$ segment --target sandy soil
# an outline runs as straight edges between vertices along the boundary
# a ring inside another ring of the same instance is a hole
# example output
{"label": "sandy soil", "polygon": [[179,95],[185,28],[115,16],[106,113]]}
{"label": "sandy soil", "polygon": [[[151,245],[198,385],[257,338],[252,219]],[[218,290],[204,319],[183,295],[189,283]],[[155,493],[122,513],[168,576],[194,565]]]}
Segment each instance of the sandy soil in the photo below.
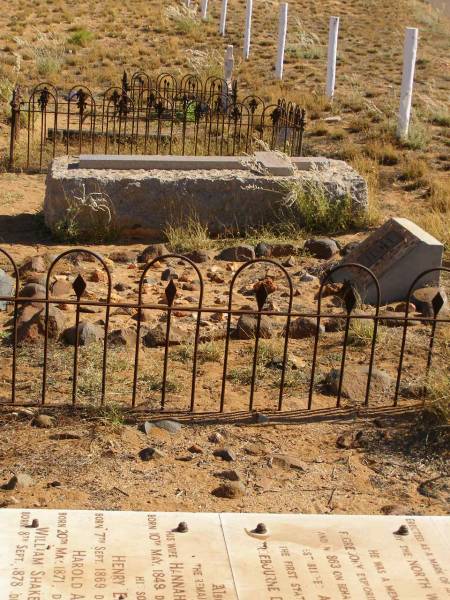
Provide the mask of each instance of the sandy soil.
{"label": "sandy soil", "polygon": [[[50,406],[40,411],[55,416],[52,429],[41,429],[32,425],[35,409],[4,408],[0,416],[0,484],[5,484],[14,473],[28,473],[34,482],[24,489],[0,490],[0,506],[88,508],[152,510],[301,512],[322,513],[396,513],[441,514],[448,511],[448,476],[444,446],[438,430],[426,427],[420,410],[403,405],[399,411],[388,410],[385,398],[374,399],[374,409],[364,413],[349,402],[344,410],[329,409],[309,414],[305,410],[305,394],[288,389],[285,409],[297,409],[296,413],[277,415],[269,411],[276,405],[277,389],[263,386],[257,389],[256,407],[270,415],[269,423],[256,424],[246,410],[249,386],[239,382],[228,382],[227,410],[234,411],[222,417],[215,414],[177,417],[184,425],[175,435],[154,427],[148,435],[139,430],[145,418],[144,413],[113,407],[72,413]],[[64,250],[50,241],[39,215],[44,188],[44,176],[3,175],[0,184],[6,199],[0,219],[3,247],[11,251],[19,264],[28,256]],[[20,402],[38,399],[42,364],[38,347],[21,355],[19,382]],[[200,365],[199,409],[217,410],[222,360]],[[132,351],[126,350],[127,367],[118,361],[108,389],[109,399],[128,401]],[[66,378],[56,376],[52,389],[55,398],[70,398],[70,379],[71,351],[65,350],[58,367]],[[234,500],[217,497],[213,490],[227,481],[225,471],[234,470],[244,486]],[[341,334],[330,334],[323,349],[323,368],[336,364]],[[380,348],[379,364],[394,375],[398,339],[392,333],[393,347]],[[249,361],[251,342],[237,342],[230,361],[233,369]],[[309,341],[292,340],[292,352],[308,372]],[[226,282],[213,286],[208,280],[208,303],[223,298],[232,273],[224,269]],[[89,381],[92,374],[86,361],[80,375],[85,391],[80,400],[86,404],[90,393],[98,394],[98,388]],[[137,274],[126,267],[114,265],[114,279],[136,285]],[[187,404],[189,385],[168,395],[168,407]],[[119,248],[135,254],[143,245],[100,246],[96,249],[106,256]],[[145,462],[138,455],[146,446],[161,450],[163,457]],[[175,361],[171,376],[186,379],[190,365]],[[304,287],[301,306],[313,306],[315,286]],[[421,371],[420,353],[412,353],[406,358],[412,373]],[[155,392],[140,403],[139,409],[158,406],[159,393]],[[366,349],[352,349],[348,361],[356,363],[365,361]],[[212,453],[222,447],[235,454],[235,460],[227,462]],[[3,362],[1,386],[4,393],[9,378],[9,358]],[[333,405],[334,399],[317,393],[317,408]],[[296,273],[312,259],[296,258],[292,273]],[[115,326],[130,324],[130,316],[116,316]],[[162,295],[165,284],[158,282],[152,293]],[[217,432],[223,437],[217,444],[209,440]],[[90,262],[84,268],[87,279],[94,266]],[[144,354],[144,362],[155,360],[156,354]],[[282,287],[275,294],[277,303],[282,301]],[[237,305],[255,301],[241,296]],[[90,361],[89,348],[82,360]],[[307,385],[301,377],[298,385]]]}

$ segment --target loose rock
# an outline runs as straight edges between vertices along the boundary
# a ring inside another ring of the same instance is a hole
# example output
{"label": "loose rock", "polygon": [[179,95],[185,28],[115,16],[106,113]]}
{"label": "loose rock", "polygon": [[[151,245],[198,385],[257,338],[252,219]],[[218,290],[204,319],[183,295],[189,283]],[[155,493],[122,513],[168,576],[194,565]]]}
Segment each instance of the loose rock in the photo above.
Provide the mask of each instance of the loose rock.
{"label": "loose rock", "polygon": [[268,257],[272,256],[272,246],[263,242],[259,242],[255,247],[255,256],[259,258]]}
{"label": "loose rock", "polygon": [[317,282],[319,281],[317,277],[308,273],[303,273],[300,277],[300,281],[303,283]]}
{"label": "loose rock", "polygon": [[[6,296],[6,297],[14,295],[15,285],[15,280],[4,271],[5,270],[0,269],[0,296]],[[6,310],[7,305],[7,301],[0,301],[0,310]]]}
{"label": "loose rock", "polygon": [[217,257],[218,260],[222,260],[232,262],[245,262],[251,260],[255,258],[255,252],[252,246],[246,245],[239,245],[241,246],[230,247],[222,250]]}
{"label": "loose rock", "polygon": [[234,452],[227,448],[223,448],[221,449],[216,450],[212,453],[217,457],[222,458],[222,460],[230,462],[236,460],[236,456]]}
{"label": "loose rock", "polygon": [[240,475],[234,470],[226,470],[217,474],[218,476],[228,480],[231,481],[240,481],[241,479]]}
{"label": "loose rock", "polygon": [[25,473],[17,473],[5,484],[1,488],[5,490],[24,489],[34,485],[34,481],[32,477]]}
{"label": "loose rock", "polygon": [[163,255],[169,254],[167,247],[163,244],[151,244],[140,253],[137,258],[138,262],[145,263],[149,262],[155,258],[159,257]]}
{"label": "loose rock", "polygon": [[203,250],[194,250],[194,251],[187,253],[184,254],[184,256],[192,261],[192,262],[197,263],[204,263],[208,261],[209,257],[207,252]]}
{"label": "loose rock", "polygon": [[[98,341],[102,339],[104,335],[104,331],[102,327],[93,323],[81,321],[78,327],[78,346],[85,346]],[[69,345],[75,346],[76,342],[76,326],[73,326],[66,329],[63,333],[63,340]]]}
{"label": "loose rock", "polygon": [[52,428],[54,425],[54,417],[50,415],[44,414],[37,414],[32,421],[32,425],[39,428]]}
{"label": "loose rock", "polygon": [[[245,340],[253,339],[256,337],[257,327],[257,317],[253,315],[241,315],[238,321],[236,329],[236,336],[238,339]],[[270,318],[262,314],[260,324],[260,333],[259,331],[260,338],[266,339],[270,339],[273,333],[272,324]]]}
{"label": "loose rock", "polygon": [[71,283],[67,280],[61,279],[57,279],[51,287],[51,295],[55,298],[61,298],[69,296],[75,293]]}
{"label": "loose rock", "polygon": [[143,449],[139,452],[139,456],[141,460],[146,462],[151,460],[163,458],[165,455],[164,453],[156,448],[150,447],[148,447]]}
{"label": "loose rock", "polygon": [[179,276],[175,270],[171,267],[169,267],[162,272],[161,276],[161,280],[164,281],[168,281],[179,278]]}
{"label": "loose rock", "polygon": [[[291,322],[289,332],[289,337],[296,339],[301,339],[311,337],[316,335],[317,329],[317,320],[313,318],[307,317],[299,317]],[[319,326],[319,333],[323,333],[325,330],[324,326],[321,323]]]}
{"label": "loose rock", "polygon": [[277,258],[294,255],[298,253],[298,248],[291,244],[285,244],[279,243],[277,244],[273,244],[271,248],[271,253],[272,257]]}
{"label": "loose rock", "polygon": [[46,294],[46,290],[45,286],[35,283],[29,283],[22,287],[19,291],[19,297],[34,299],[41,299],[45,298]]}
{"label": "loose rock", "polygon": [[217,497],[229,499],[235,499],[244,496],[246,493],[246,488],[241,482],[237,481],[237,482],[232,481],[222,484],[213,490],[212,494]]}
{"label": "loose rock", "polygon": [[134,263],[136,258],[134,254],[129,252],[123,251],[116,251],[109,254],[109,259],[113,261],[114,262],[124,264],[129,264]]}
{"label": "loose rock", "polygon": [[341,256],[345,256],[349,254],[359,246],[359,242],[349,242],[340,250],[340,254]]}
{"label": "loose rock", "polygon": [[[26,307],[18,321],[17,334],[18,343],[35,342],[40,338],[45,335],[45,324],[46,308],[39,309],[33,314],[32,310],[27,311],[27,309],[33,309],[33,307]],[[64,313],[54,306],[50,305],[48,312],[48,338],[54,340],[58,340],[65,326],[65,318]]]}
{"label": "loose rock", "polygon": [[[151,348],[165,346],[166,340],[166,326],[160,323],[148,331],[143,338],[144,345]],[[174,346],[179,345],[186,340],[186,332],[176,325],[172,325],[171,329],[170,329],[169,346]]]}
{"label": "loose rock", "polygon": [[320,259],[329,259],[333,257],[338,251],[338,247],[335,241],[329,238],[313,238],[306,241],[303,248],[313,256]]}
{"label": "loose rock", "polygon": [[182,427],[182,424],[176,421],[167,419],[161,419],[163,420],[154,421],[153,424],[157,427],[166,431],[173,434],[178,433]]}
{"label": "loose rock", "polygon": [[43,273],[47,270],[47,265],[45,260],[43,256],[38,255],[27,259],[19,268],[19,274],[22,275],[28,272]]}
{"label": "loose rock", "polygon": [[275,454],[270,459],[270,463],[272,466],[276,466],[287,469],[293,468],[303,472],[307,470],[305,462],[295,457],[289,455],[279,454]]}
{"label": "loose rock", "polygon": [[108,342],[113,346],[120,346],[130,348],[134,348],[136,344],[136,331],[131,328],[127,328],[123,329],[119,329],[111,331],[108,335]]}
{"label": "loose rock", "polygon": [[[369,367],[365,365],[350,365],[345,368],[341,392],[341,397],[350,399],[354,402],[363,402],[365,399]],[[371,397],[373,401],[377,398],[382,401],[391,389],[394,383],[394,379],[384,371],[374,368],[372,372],[371,387]],[[338,392],[340,373],[340,369],[332,369],[326,377],[325,382],[328,391],[335,396]]]}
{"label": "loose rock", "polygon": [[201,454],[203,453],[203,449],[198,445],[196,444],[194,444],[188,448],[188,451],[192,453],[193,454]]}
{"label": "loose rock", "polygon": [[443,502],[448,506],[450,502],[450,476],[443,475],[423,482],[418,486],[418,491],[421,495],[439,500]]}
{"label": "loose rock", "polygon": [[448,298],[445,290],[440,287],[429,287],[415,290],[412,295],[411,300],[415,305],[421,314],[426,317],[434,317],[433,299],[440,293],[443,302],[439,314],[440,315],[448,313],[449,307]]}

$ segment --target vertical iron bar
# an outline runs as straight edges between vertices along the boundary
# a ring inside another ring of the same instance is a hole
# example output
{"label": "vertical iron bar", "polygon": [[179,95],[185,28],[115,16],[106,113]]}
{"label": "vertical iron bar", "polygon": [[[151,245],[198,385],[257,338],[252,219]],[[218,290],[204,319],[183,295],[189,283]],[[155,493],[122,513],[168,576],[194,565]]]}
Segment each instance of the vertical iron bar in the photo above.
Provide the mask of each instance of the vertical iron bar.
{"label": "vertical iron bar", "polygon": [[166,329],[165,350],[163,368],[163,373],[161,395],[161,410],[163,411],[165,406],[166,390],[167,369],[168,365],[169,341],[170,337],[171,319],[171,307],[168,307]]}
{"label": "vertical iron bar", "polygon": [[341,362],[339,382],[338,388],[337,399],[336,407],[339,408],[341,403],[341,398],[343,381],[345,365],[346,360],[347,346],[349,331],[350,321],[351,317],[349,313],[346,316],[346,324],[344,336],[343,347]]}
{"label": "vertical iron bar", "polygon": [[76,314],[75,327],[75,346],[74,353],[73,374],[72,397],[72,404],[75,405],[76,403],[77,386],[78,376],[78,364],[79,342],[79,335],[80,313],[80,296],[77,296]]}
{"label": "vertical iron bar", "polygon": [[251,385],[250,394],[249,411],[252,411],[254,401],[255,381],[257,373],[257,368],[258,354],[260,333],[261,321],[261,310],[258,310],[256,328],[255,343],[253,360],[252,373]]}
{"label": "vertical iron bar", "polygon": [[11,107],[11,119],[10,142],[9,165],[9,169],[12,170],[14,166],[15,156],[15,146],[18,135],[20,124],[20,100],[19,89],[17,85],[13,90],[13,94],[10,105]]}

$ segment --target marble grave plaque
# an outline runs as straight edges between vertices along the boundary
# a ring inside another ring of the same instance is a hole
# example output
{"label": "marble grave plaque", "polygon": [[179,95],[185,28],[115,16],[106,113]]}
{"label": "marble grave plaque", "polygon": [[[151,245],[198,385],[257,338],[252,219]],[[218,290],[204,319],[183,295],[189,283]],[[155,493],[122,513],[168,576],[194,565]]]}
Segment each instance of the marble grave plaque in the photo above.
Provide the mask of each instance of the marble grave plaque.
{"label": "marble grave plaque", "polygon": [[[428,517],[211,513],[168,513],[3,509],[0,513],[0,600],[291,600],[364,600],[442,600],[450,597],[449,561],[450,517]],[[267,533],[254,533],[259,522],[266,524]],[[401,524],[408,527],[408,535],[395,534]],[[189,526],[186,532],[176,531],[181,520]]]}

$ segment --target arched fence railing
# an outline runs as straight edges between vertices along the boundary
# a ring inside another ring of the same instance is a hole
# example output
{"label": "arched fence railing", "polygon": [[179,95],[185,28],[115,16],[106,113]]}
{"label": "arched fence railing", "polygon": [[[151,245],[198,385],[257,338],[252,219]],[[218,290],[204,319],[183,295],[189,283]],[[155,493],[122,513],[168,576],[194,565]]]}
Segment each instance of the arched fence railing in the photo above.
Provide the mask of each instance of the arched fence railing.
{"label": "arched fence railing", "polygon": [[27,94],[18,87],[14,90],[11,105],[11,122],[9,164],[10,169],[44,170],[52,158],[62,155],[101,154],[242,155],[262,146],[281,151],[292,156],[301,156],[305,123],[305,110],[283,99],[268,104],[257,96],[238,97],[237,83],[230,84],[214,76],[202,82],[196,75],[187,75],[178,80],[166,72],[155,78],[138,71],[130,79],[124,74],[121,85],[109,88],[104,93],[95,93],[83,85],[74,86],[68,91],[59,90],[49,83],[40,83]]}
{"label": "arched fence railing", "polygon": [[[173,254],[161,256],[143,265],[136,290],[129,290],[126,298],[118,297],[108,261],[91,250],[73,248],[54,258],[39,285],[21,287],[21,271],[8,251],[0,249],[0,261],[5,273],[9,271],[10,295],[0,296],[0,309],[7,310],[0,319],[0,355],[1,359],[0,404],[27,405],[102,405],[115,402],[152,411],[223,412],[261,408],[278,411],[348,408],[350,400],[346,391],[358,366],[359,389],[350,401],[362,407],[394,407],[418,398],[424,403],[437,375],[449,372],[448,338],[450,317],[443,292],[437,291],[430,301],[431,309],[421,314],[411,312],[413,292],[429,270],[413,281],[401,312],[387,313],[380,306],[380,286],[373,272],[360,264],[345,264],[346,273],[366,272],[376,287],[378,299],[372,307],[361,305],[359,295],[349,281],[338,290],[340,308],[323,307],[335,268],[325,275],[317,292],[315,310],[300,310],[294,303],[294,287],[290,273],[276,261],[261,258],[244,263],[233,273],[226,298],[218,305],[207,304],[209,288],[196,264],[189,257]],[[380,367],[386,368],[387,356],[379,356],[390,345],[390,372],[381,390],[378,384]],[[334,386],[325,392],[324,367],[336,366]],[[281,284],[285,305],[277,307],[269,296]],[[363,346],[354,344],[354,322],[364,326]],[[236,306],[236,296],[243,293],[242,282],[252,305]],[[127,315],[129,322],[123,331],[114,324],[118,314]],[[260,362],[268,361],[280,374],[269,382],[267,365]],[[189,274],[173,280],[171,264]],[[301,356],[302,364],[293,371],[291,352]],[[205,333],[212,321],[223,324],[208,337]],[[306,327],[306,334],[295,335],[300,320]],[[271,323],[280,325],[273,336],[266,335]],[[449,267],[437,269],[445,280],[450,276]],[[276,345],[278,356],[268,353],[268,343]],[[186,341],[180,340],[180,322],[185,327]],[[149,284],[158,296],[148,299]],[[185,298],[185,289],[195,290],[193,297]],[[180,390],[174,383],[175,375],[183,384]],[[99,286],[89,286],[89,281],[103,282]],[[90,277],[89,269],[95,269],[95,278]]]}

